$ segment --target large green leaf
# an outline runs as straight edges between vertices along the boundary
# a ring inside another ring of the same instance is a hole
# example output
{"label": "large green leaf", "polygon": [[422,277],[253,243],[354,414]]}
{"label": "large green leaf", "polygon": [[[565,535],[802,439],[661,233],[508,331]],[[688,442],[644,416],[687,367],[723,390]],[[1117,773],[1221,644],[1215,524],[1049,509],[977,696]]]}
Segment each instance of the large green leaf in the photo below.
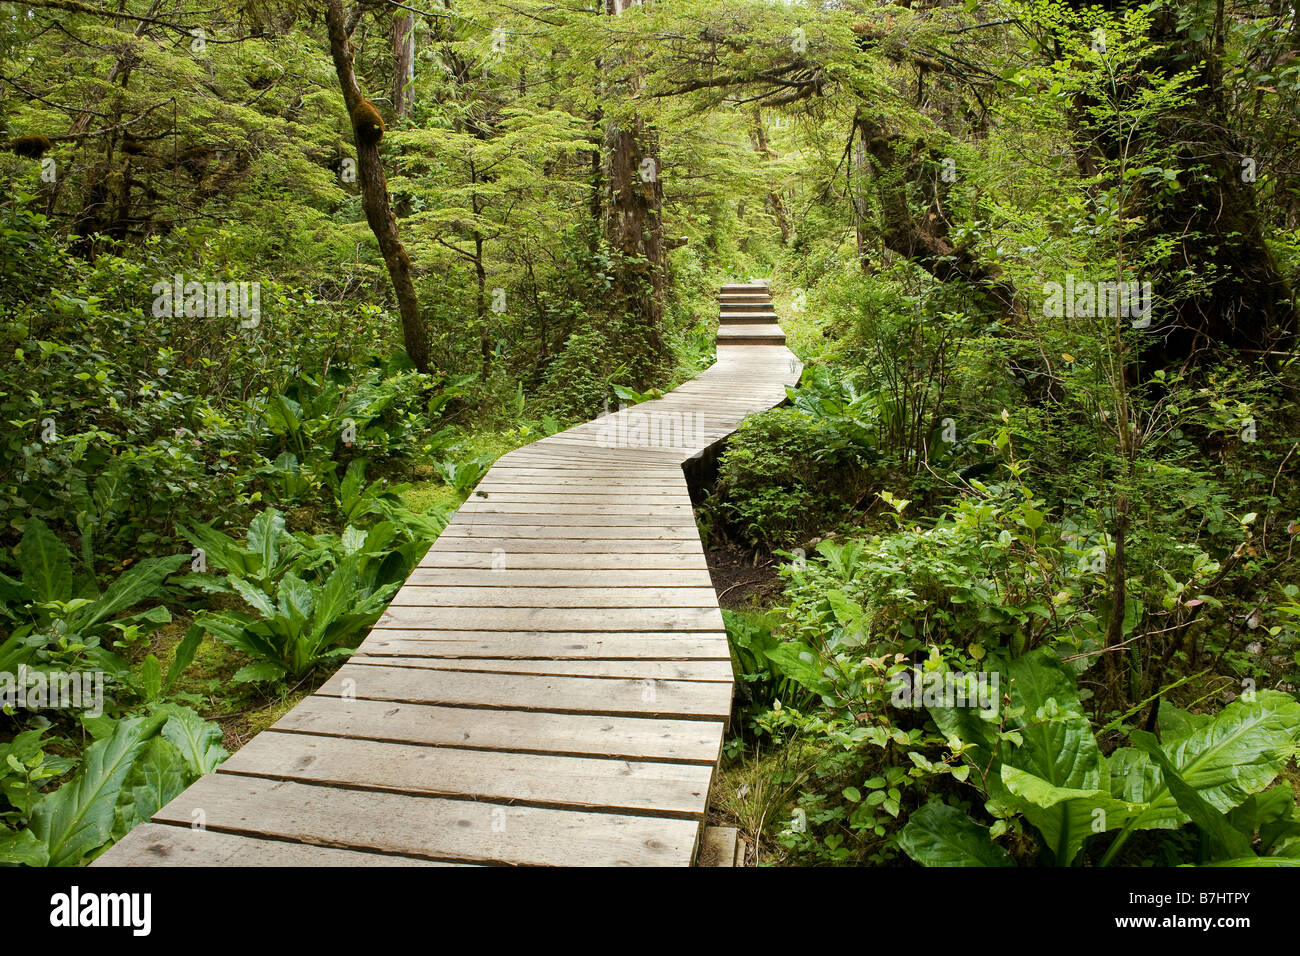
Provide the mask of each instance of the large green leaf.
{"label": "large green leaf", "polygon": [[78,775],[54,792],[46,794],[38,804],[32,816],[31,830],[45,845],[49,853],[49,864],[56,866],[74,865],[109,839],[115,823],[115,806],[124,783],[133,765],[163,724],[165,716],[128,718],[118,721],[111,736],[97,740],[87,748]]}
{"label": "large green leaf", "polygon": [[965,812],[935,800],[913,813],[899,835],[899,844],[909,857],[925,866],[948,867],[1007,867],[1015,865],[1005,850],[991,841],[988,828],[979,826]]}
{"label": "large green leaf", "polygon": [[[1110,801],[1106,767],[1087,716],[1083,712],[1072,673],[1044,650],[1017,658],[1009,667],[1011,708],[1024,710],[1017,727],[1023,742],[1004,756],[1003,780],[1008,783],[1007,766],[1021,771],[1028,776],[1012,777],[1024,793],[1035,793],[1037,800],[1022,799],[1018,807],[1039,832],[1055,856],[1057,865],[1071,865],[1089,835],[1121,824],[1130,815],[1119,801]],[[1039,801],[1046,797],[1051,801],[1044,805]]]}
{"label": "large green leaf", "polygon": [[1160,769],[1164,783],[1182,811],[1208,836],[1220,858],[1235,859],[1253,855],[1250,837],[1233,828],[1222,811],[1214,807],[1199,793],[1185,782],[1163,751],[1154,735],[1144,731],[1135,731],[1131,736],[1134,745],[1149,755]]}
{"label": "large green leaf", "polygon": [[255,517],[249,527],[247,537],[247,546],[254,554],[258,572],[264,584],[272,578],[278,563],[281,541],[285,534],[285,522],[282,514],[274,508],[268,508]]}
{"label": "large green leaf", "polygon": [[767,659],[777,672],[815,694],[829,694],[832,690],[830,682],[824,675],[822,662],[816,650],[798,641],[783,641],[765,653]]}
{"label": "large green leaf", "polygon": [[262,588],[240,576],[231,573],[226,579],[228,587],[241,597],[244,601],[260,614],[265,617],[275,616],[275,608],[270,598]]}
{"label": "large green leaf", "polygon": [[45,844],[28,829],[0,835],[0,865],[24,865],[38,867],[43,867],[49,864],[49,854]]}
{"label": "large green leaf", "polygon": [[76,612],[69,624],[74,626],[88,630],[145,600],[159,596],[164,580],[190,559],[185,555],[172,555],[143,560],[121,574],[108,588],[100,600]]}
{"label": "large green leaf", "polygon": [[204,524],[200,523],[190,527],[178,525],[178,530],[196,547],[203,551],[206,563],[212,567],[218,568],[233,574],[246,575],[253,572],[247,553],[233,538]]}
{"label": "large green leaf", "polygon": [[311,637],[314,645],[318,646],[329,628],[347,609],[357,603],[356,571],[360,556],[353,554],[341,561],[328,577],[318,593],[315,604],[315,613],[311,630]]}
{"label": "large green leaf", "polygon": [[1109,793],[1107,768],[1079,699],[1072,672],[1044,649],[1015,659],[1006,668],[1012,717],[1007,717],[1007,728],[1019,734],[1020,744],[997,740],[996,723],[984,719],[975,708],[929,707],[930,713],[943,734],[964,744],[964,757],[975,775],[971,781],[985,789],[991,809],[1021,813],[1039,832],[1058,865],[1071,865],[1089,835],[1122,825],[1133,812]]}
{"label": "large green leaf", "polygon": [[[1300,736],[1300,704],[1288,694],[1275,691],[1260,691],[1254,701],[1235,700],[1211,720],[1184,737],[1162,747],[1178,775],[1209,804],[1224,814],[1271,783],[1294,753]],[[1189,821],[1163,779],[1156,775],[1159,782],[1141,797],[1148,808],[1133,821],[1136,829],[1175,828]],[[1153,775],[1144,773],[1143,780],[1150,780]]]}
{"label": "large green leaf", "polygon": [[173,659],[168,668],[164,683],[165,688],[170,689],[193,660],[205,631],[201,626],[192,623],[177,646]]}
{"label": "large green leaf", "polygon": [[1193,805],[1187,796],[1188,791],[1220,814],[1226,814],[1253,794],[1266,789],[1295,754],[1300,736],[1300,703],[1286,693],[1262,690],[1250,701],[1238,699],[1187,735],[1160,747],[1174,774],[1161,773],[1160,762],[1137,746],[1118,762],[1112,754],[1111,767],[1122,766],[1125,775],[1118,783],[1125,799],[1146,806],[1127,824],[1100,862],[1107,865],[1116,857],[1133,831],[1151,829],[1175,829],[1192,819],[1181,804],[1174,790],[1184,794],[1183,804]]}
{"label": "large green leaf", "polygon": [[65,601],[73,596],[74,581],[71,568],[71,552],[39,518],[30,518],[26,524],[19,548],[18,561],[23,583],[37,602]]}
{"label": "large green leaf", "polygon": [[222,729],[215,723],[207,721],[190,709],[173,705],[162,709],[169,716],[161,731],[161,736],[173,744],[187,765],[190,773],[194,778],[213,771],[230,754],[222,745]]}
{"label": "large green leaf", "polygon": [[290,572],[284,575],[278,586],[276,613],[291,620],[295,629],[305,629],[305,625],[312,613],[315,603],[312,586],[294,573]]}
{"label": "large green leaf", "polygon": [[189,769],[177,746],[157,735],[150,741],[146,750],[135,763],[121,791],[116,808],[117,821],[114,836],[119,838],[135,826],[151,819],[156,812],[182,792],[194,777],[188,773]]}
{"label": "large green leaf", "polygon": [[25,628],[24,632],[16,632],[0,644],[0,673],[16,673],[19,666],[30,662],[37,649],[33,644],[28,642]]}
{"label": "large green leaf", "polygon": [[1251,856],[1229,860],[1210,862],[1203,865],[1214,867],[1300,867],[1300,857],[1294,858],[1274,856]]}
{"label": "large green leaf", "polygon": [[16,619],[16,612],[35,598],[29,588],[20,581],[0,572],[0,614],[11,619]]}
{"label": "large green leaf", "polygon": [[225,643],[255,658],[278,659],[278,650],[270,641],[254,632],[255,619],[241,612],[231,611],[216,612],[200,612],[195,619],[195,624]]}
{"label": "large green leaf", "polygon": [[243,667],[232,676],[232,683],[261,682],[282,679],[288,671],[281,665],[270,661],[257,661]]}

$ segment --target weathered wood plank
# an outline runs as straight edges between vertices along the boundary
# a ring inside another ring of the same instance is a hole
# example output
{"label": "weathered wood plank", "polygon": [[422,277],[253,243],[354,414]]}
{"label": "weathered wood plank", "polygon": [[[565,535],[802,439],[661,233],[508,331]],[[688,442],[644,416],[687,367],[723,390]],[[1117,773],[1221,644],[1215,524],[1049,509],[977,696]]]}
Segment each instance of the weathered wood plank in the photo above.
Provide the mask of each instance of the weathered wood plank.
{"label": "weathered wood plank", "polygon": [[584,809],[603,808],[702,818],[712,770],[708,766],[444,748],[369,740],[267,731],[230,757],[221,767],[219,773],[428,795],[473,797]]}
{"label": "weathered wood plank", "polygon": [[525,865],[688,865],[699,828],[693,821],[623,814],[582,812],[376,792],[367,792],[212,773],[202,778],[154,816],[160,822],[188,825],[195,810],[202,810],[209,829],[277,837],[315,845],[360,848],[432,859]]}
{"label": "weathered wood plank", "polygon": [[581,539],[585,540],[602,539],[626,540],[687,541],[698,546],[698,532],[694,525],[669,526],[647,522],[640,524],[631,523],[613,526],[586,525],[578,526],[483,522],[470,523],[466,520],[448,524],[439,540],[451,538],[491,538],[517,541],[524,540],[539,544],[559,540]]}
{"label": "weathered wood plank", "polygon": [[519,674],[662,680],[690,680],[731,683],[733,676],[730,661],[718,660],[692,661],[670,660],[654,660],[647,656],[617,660],[524,658],[457,658],[397,655],[370,655],[359,653],[349,658],[352,664],[375,666],[390,666]]}
{"label": "weathered wood plank", "polygon": [[731,686],[711,682],[481,673],[349,664],[344,665],[316,692],[321,695],[473,707],[532,710],[563,713],[662,717],[727,719],[730,713]]}
{"label": "weathered wood plank", "polygon": [[579,715],[517,710],[488,710],[313,695],[303,700],[272,727],[278,730],[475,749],[693,763],[714,765],[720,756],[723,723],[694,720]]}
{"label": "weathered wood plank", "polygon": [[702,548],[696,551],[681,548],[662,549],[657,552],[640,549],[636,552],[580,551],[557,552],[555,547],[531,553],[515,548],[507,552],[503,546],[500,554],[494,554],[490,548],[476,550],[454,549],[449,546],[445,549],[434,548],[419,563],[420,568],[456,568],[489,569],[501,572],[517,569],[605,571],[656,569],[687,569],[708,571]]}
{"label": "weathered wood plank", "polygon": [[478,568],[468,569],[419,567],[407,578],[407,585],[418,585],[448,587],[519,587],[542,588],[600,587],[605,588],[674,587],[712,588],[712,581],[706,569],[599,569],[583,568],[561,569],[521,569],[503,568],[484,575],[483,569],[491,570],[491,562],[484,562]]}
{"label": "weathered wood plank", "polygon": [[699,608],[572,608],[537,607],[530,608],[422,607],[390,606],[379,621],[379,626],[431,630],[566,631],[716,631],[723,628],[721,614],[717,607]]}
{"label": "weathered wood plank", "polygon": [[177,825],[146,823],[133,829],[106,854],[94,862],[92,866],[228,866],[328,867],[449,866],[457,864],[370,852],[260,838],[193,828],[191,824]]}
{"label": "weathered wood plank", "polygon": [[698,534],[689,508],[674,508],[665,514],[623,513],[606,514],[594,513],[553,513],[539,514],[534,511],[527,511],[522,514],[496,511],[490,508],[462,508],[448,525],[448,529],[478,528],[487,526],[500,527],[529,527],[621,529],[645,529],[677,533]]}
{"label": "weathered wood plank", "polygon": [[543,501],[516,498],[509,501],[495,495],[488,498],[477,498],[466,501],[458,513],[475,519],[485,515],[513,515],[518,522],[518,515],[528,515],[537,520],[546,517],[626,517],[630,516],[662,518],[676,523],[693,518],[690,500],[659,503],[644,500],[627,500],[617,503],[594,501],[553,500]]}
{"label": "weathered wood plank", "polygon": [[705,632],[657,633],[636,632],[620,634],[575,632],[539,633],[472,631],[426,631],[376,628],[358,648],[358,653],[374,657],[388,655],[452,658],[538,659],[554,661],[575,659],[624,660],[676,660],[709,659],[729,662],[729,652],[726,635]]}
{"label": "weathered wood plank", "polygon": [[482,587],[454,587],[408,583],[399,590],[391,602],[391,606],[423,607],[443,603],[460,607],[493,608],[532,608],[542,606],[553,608],[596,608],[619,607],[708,608],[716,606],[716,596],[712,587],[560,587],[540,588],[502,585],[492,587],[489,581]]}
{"label": "weathered wood plank", "polygon": [[535,553],[562,554],[582,554],[592,561],[591,567],[608,566],[600,560],[619,553],[654,555],[670,553],[697,555],[703,560],[703,549],[698,538],[650,538],[626,534],[622,536],[548,537],[520,537],[511,533],[514,529],[495,528],[495,533],[479,535],[443,535],[434,546],[434,550],[463,552],[500,550],[503,555]]}

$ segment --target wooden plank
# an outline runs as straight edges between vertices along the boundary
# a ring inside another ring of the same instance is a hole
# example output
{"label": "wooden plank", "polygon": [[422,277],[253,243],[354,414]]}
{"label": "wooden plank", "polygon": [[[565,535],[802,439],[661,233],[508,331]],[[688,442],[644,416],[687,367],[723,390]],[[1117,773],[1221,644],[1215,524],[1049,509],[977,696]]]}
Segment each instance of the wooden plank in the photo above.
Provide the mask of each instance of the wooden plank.
{"label": "wooden plank", "polygon": [[634,660],[646,659],[671,660],[709,659],[729,661],[729,650],[725,635],[705,632],[613,633],[560,632],[556,633],[469,631],[436,632],[394,629],[375,629],[358,648],[358,653],[374,657],[389,655],[453,658],[537,659],[556,661],[569,659]]}
{"label": "wooden plank", "polygon": [[636,475],[615,474],[601,475],[591,474],[585,471],[574,471],[543,468],[521,468],[495,466],[477,487],[489,488],[496,482],[507,488],[525,484],[548,489],[555,488],[581,487],[598,491],[605,488],[619,488],[642,489],[657,492],[662,490],[685,495],[688,489],[685,479],[679,468],[670,473],[663,473]]}
{"label": "wooden plank", "polygon": [[442,533],[439,540],[450,538],[490,538],[509,540],[527,540],[539,544],[555,540],[574,539],[656,540],[661,541],[681,540],[698,544],[698,532],[694,525],[667,526],[650,523],[603,526],[592,525],[576,526],[532,524],[499,524],[485,522],[472,524],[453,521]]}
{"label": "wooden plank", "polygon": [[93,862],[91,866],[210,866],[227,867],[270,866],[287,867],[334,867],[440,866],[463,865],[387,854],[259,838],[192,828],[191,824],[171,825],[144,823],[134,828],[105,855]]}
{"label": "wooden plank", "polygon": [[571,513],[537,514],[535,510],[518,513],[504,513],[484,508],[462,508],[448,525],[448,529],[460,529],[486,527],[525,527],[620,529],[641,529],[677,533],[698,534],[690,508],[676,508],[663,515],[632,513],[599,514]]}
{"label": "wooden plank", "polygon": [[716,596],[712,587],[628,587],[612,588],[590,587],[559,587],[541,588],[510,586],[451,587],[408,583],[401,588],[393,598],[390,606],[424,607],[440,604],[480,608],[609,608],[622,607],[705,608],[716,607]]}
{"label": "wooden plank", "polygon": [[524,492],[516,489],[511,492],[474,493],[461,507],[480,505],[492,505],[496,507],[512,506],[510,510],[523,509],[559,514],[575,507],[594,506],[593,514],[602,514],[601,509],[616,509],[620,507],[643,514],[654,514],[641,510],[650,507],[656,511],[671,509],[690,509],[692,502],[686,494],[629,494],[626,490],[609,490],[605,493],[577,492],[571,494]]}
{"label": "wooden plank", "polygon": [[716,682],[732,682],[733,674],[730,661],[718,660],[699,661],[655,660],[648,655],[618,660],[580,659],[559,660],[543,658],[456,658],[392,655],[369,656],[360,652],[350,657],[350,663],[365,666],[387,666],[517,674],[663,680],[690,680]]}
{"label": "wooden plank", "polygon": [[706,569],[601,569],[583,568],[561,569],[491,569],[490,561],[471,569],[419,567],[407,578],[407,585],[419,585],[449,587],[524,587],[537,588],[602,587],[606,588],[679,587],[712,588],[712,581]]}
{"label": "wooden plank", "polygon": [[629,553],[571,551],[558,554],[554,548],[532,552],[515,549],[494,556],[491,549],[470,550],[453,549],[448,541],[446,548],[436,548],[427,553],[419,564],[419,568],[474,568],[497,569],[501,572],[517,569],[612,571],[620,570],[669,569],[698,569],[708,571],[702,549],[694,551],[683,548],[653,552],[642,549]]}
{"label": "wooden plank", "polygon": [[272,727],[277,730],[475,749],[693,763],[714,765],[720,756],[723,723],[694,720],[578,715],[516,710],[486,710],[312,695],[302,701]]}
{"label": "wooden plank", "polygon": [[534,710],[561,713],[662,717],[726,719],[730,713],[731,687],[707,682],[476,673],[364,665],[345,664],[316,692],[321,695],[484,708]]}
{"label": "wooden plank", "polygon": [[535,608],[417,607],[391,606],[380,619],[380,626],[430,630],[567,631],[716,631],[723,628],[721,615],[716,606],[707,608]]}
{"label": "wooden plank", "polygon": [[203,810],[209,829],[274,837],[318,845],[368,849],[429,859],[524,865],[688,865],[699,827],[692,821],[634,815],[572,811],[342,789],[210,773],[157,813],[156,821],[188,825],[194,811]]}
{"label": "wooden plank", "polygon": [[456,535],[440,537],[431,551],[479,552],[500,550],[504,556],[533,553],[556,554],[580,554],[585,556],[591,567],[618,566],[611,563],[618,553],[654,555],[659,554],[681,554],[698,555],[703,562],[703,550],[698,538],[667,538],[663,539],[631,536],[617,537],[590,536],[575,538],[556,536],[529,538],[511,534],[509,529],[496,528],[493,536],[486,533],[482,535]]}
{"label": "wooden plank", "polygon": [[705,809],[711,772],[708,766],[444,748],[369,740],[269,731],[258,736],[223,763],[218,773],[437,796],[463,796],[585,809],[601,807],[700,819]]}

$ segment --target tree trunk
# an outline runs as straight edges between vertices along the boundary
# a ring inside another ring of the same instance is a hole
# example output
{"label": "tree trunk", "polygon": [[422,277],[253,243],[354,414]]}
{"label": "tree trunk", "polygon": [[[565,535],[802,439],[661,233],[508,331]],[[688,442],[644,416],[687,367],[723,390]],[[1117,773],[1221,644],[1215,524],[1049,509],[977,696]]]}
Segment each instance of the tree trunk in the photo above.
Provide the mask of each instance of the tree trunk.
{"label": "tree trunk", "polygon": [[[1255,187],[1243,180],[1243,154],[1248,151],[1234,131],[1225,100],[1222,77],[1222,49],[1191,40],[1186,27],[1179,24],[1178,9],[1162,9],[1152,24],[1153,49],[1165,51],[1150,58],[1151,71],[1170,76],[1200,62],[1200,87],[1194,90],[1189,107],[1162,118],[1158,134],[1164,142],[1181,142],[1179,188],[1166,203],[1158,203],[1147,221],[1151,235],[1183,237],[1171,255],[1171,269],[1177,272],[1190,267],[1213,278],[1208,293],[1178,301],[1174,321],[1176,330],[1165,346],[1177,357],[1190,354],[1199,343],[1265,349],[1277,347],[1277,335],[1289,336],[1293,329],[1292,290],[1264,239],[1264,231],[1255,200]],[[1223,37],[1222,6],[1213,34]]]}
{"label": "tree trunk", "polygon": [[[662,187],[656,135],[645,127],[639,115],[627,120],[611,122],[605,130],[606,182],[605,237],[615,257],[613,295],[611,301],[615,319],[627,322],[639,341],[627,343],[636,351],[639,360],[633,373],[639,387],[647,386],[653,370],[666,357],[662,333],[665,255],[662,232]],[[640,0],[605,0],[605,15],[616,16]],[[622,85],[635,88],[640,84],[634,75]],[[627,88],[612,94],[628,96]]]}
{"label": "tree trunk", "polygon": [[395,61],[392,100],[395,115],[399,118],[408,118],[413,101],[415,60],[415,40],[414,17],[408,13],[395,17],[394,24],[394,57]]}
{"label": "tree trunk", "polygon": [[[855,119],[859,140],[854,149],[861,147],[874,167],[874,179],[881,210],[881,238],[886,247],[916,263],[941,282],[962,281],[986,297],[993,308],[1008,314],[1015,310],[1015,288],[996,267],[982,262],[968,249],[956,246],[949,238],[947,221],[938,201],[944,189],[931,182],[938,158],[922,151],[916,144],[906,142],[901,135],[887,132],[879,122],[861,111]],[[932,195],[919,214],[913,210],[913,197],[919,190]]]}
{"label": "tree trunk", "polygon": [[[412,278],[410,259],[399,238],[378,147],[381,132],[376,135],[361,135],[354,119],[354,139],[356,144],[358,182],[362,191],[363,208],[369,225],[377,241],[389,273],[398,302],[406,351],[417,369],[425,373],[430,367],[429,344]],[[332,57],[350,118],[355,117],[366,107],[373,108],[363,97],[356,81],[342,0],[326,0],[326,17]]]}
{"label": "tree trunk", "polygon": [[613,305],[642,333],[642,345],[649,350],[651,361],[662,357],[664,346],[662,338],[664,275],[664,257],[661,220],[662,192],[655,138],[645,131],[638,118],[628,127],[611,126],[607,134],[607,185],[606,238],[619,259],[615,266]]}
{"label": "tree trunk", "polygon": [[[1224,9],[1220,1],[1205,40],[1192,39],[1194,23],[1188,23],[1178,5],[1161,6],[1152,20],[1148,55],[1140,63],[1127,93],[1136,93],[1142,77],[1170,78],[1189,69],[1196,73],[1188,105],[1166,111],[1141,134],[1152,144],[1177,144],[1178,189],[1169,195],[1153,194],[1139,197],[1140,241],[1172,241],[1164,271],[1171,286],[1183,282],[1181,274],[1188,271],[1206,280],[1206,292],[1171,302],[1170,320],[1150,349],[1178,361],[1209,345],[1265,350],[1278,347],[1294,335],[1293,291],[1267,244],[1252,184],[1243,180],[1243,162],[1251,151],[1235,130],[1223,83]],[[1080,99],[1071,114],[1079,143],[1075,158],[1083,175],[1095,175],[1103,159],[1114,159],[1126,144],[1101,130],[1090,120],[1087,99]],[[1118,12],[1138,7],[1132,0],[1113,0],[1104,6]],[[1091,5],[1072,0],[1077,10]]]}
{"label": "tree trunk", "polygon": [[[768,191],[767,206],[776,220],[780,231],[783,245],[788,244],[791,234],[791,228],[787,209],[779,192],[773,189]],[[769,145],[762,119],[761,107],[754,110],[754,135],[753,140],[755,149],[765,160],[778,155]]]}

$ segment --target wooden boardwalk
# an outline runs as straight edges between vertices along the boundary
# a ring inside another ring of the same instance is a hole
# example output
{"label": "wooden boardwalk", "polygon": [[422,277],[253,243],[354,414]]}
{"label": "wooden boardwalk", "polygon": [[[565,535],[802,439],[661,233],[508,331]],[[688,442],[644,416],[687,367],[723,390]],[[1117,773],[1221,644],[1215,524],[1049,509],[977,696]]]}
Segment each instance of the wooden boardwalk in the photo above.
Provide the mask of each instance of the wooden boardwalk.
{"label": "wooden boardwalk", "polygon": [[605,416],[511,452],[497,462],[452,520],[352,658],[318,690],[103,855],[96,865],[689,865],[694,859],[731,704],[732,674],[725,632],[696,527],[682,464],[732,432],[746,415],[778,405],[800,373],[760,284],[723,287],[717,363],[665,397]]}

